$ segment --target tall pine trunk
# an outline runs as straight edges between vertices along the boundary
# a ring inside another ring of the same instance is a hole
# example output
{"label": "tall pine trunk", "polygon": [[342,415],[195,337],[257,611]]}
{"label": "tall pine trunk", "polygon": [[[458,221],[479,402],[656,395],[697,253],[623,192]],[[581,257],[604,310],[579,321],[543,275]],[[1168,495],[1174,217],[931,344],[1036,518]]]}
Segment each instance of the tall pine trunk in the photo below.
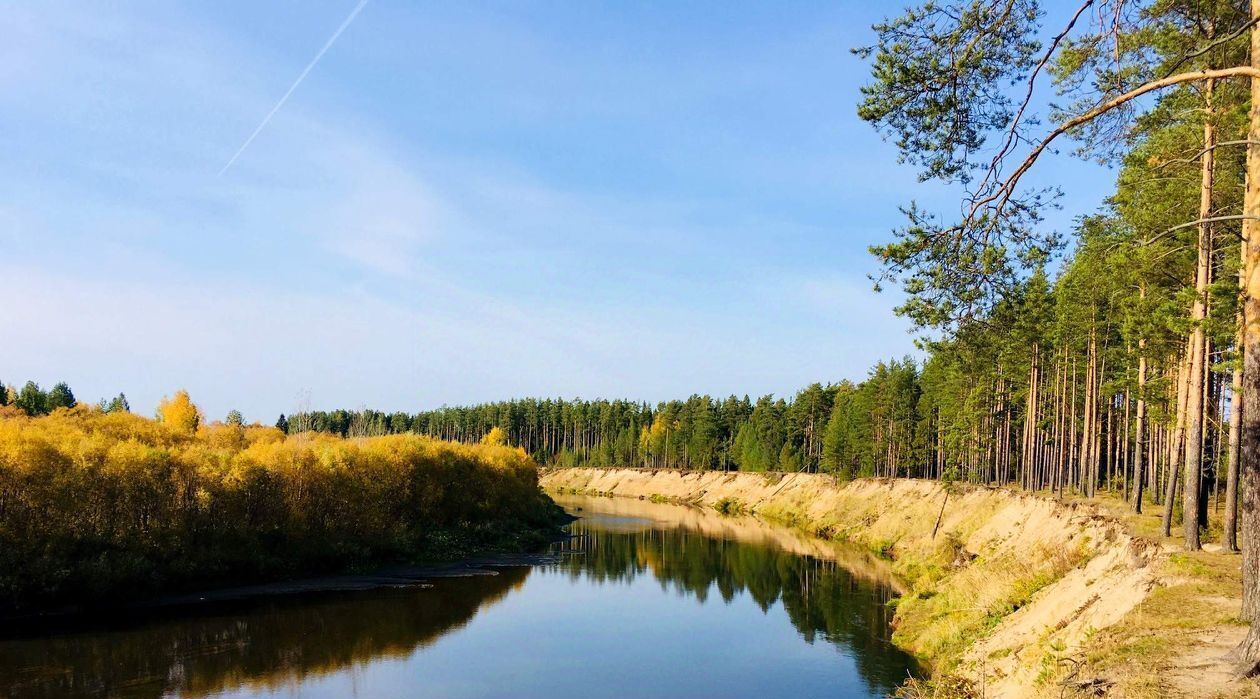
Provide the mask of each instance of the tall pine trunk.
{"label": "tall pine trunk", "polygon": [[[1228,441],[1226,497],[1222,539],[1222,546],[1229,551],[1238,551],[1238,493],[1241,445],[1241,422],[1243,407],[1242,390],[1243,374],[1242,369],[1245,320],[1241,303],[1237,312],[1236,322],[1237,326],[1236,345],[1239,356],[1232,372],[1230,410],[1230,429]],[[1239,280],[1241,285],[1245,281],[1240,270]]]}
{"label": "tall pine trunk", "polygon": [[1205,111],[1199,219],[1194,302],[1191,311],[1192,331],[1191,335],[1190,380],[1187,393],[1183,496],[1183,527],[1186,550],[1201,549],[1198,515],[1200,502],[1200,488],[1202,480],[1206,343],[1203,322],[1206,316],[1206,300],[1211,258],[1211,229],[1207,219],[1212,215],[1215,133],[1212,109],[1214,82],[1209,79],[1204,85]]}
{"label": "tall pine trunk", "polygon": [[1179,363],[1177,389],[1176,425],[1169,438],[1167,466],[1162,532],[1164,536],[1171,536],[1171,530],[1177,482],[1181,464],[1181,457],[1185,431],[1189,389],[1191,357],[1193,350],[1193,338],[1187,340],[1185,353]]}
{"label": "tall pine trunk", "polygon": [[[1133,502],[1134,512],[1140,514],[1142,509],[1144,478],[1143,449],[1146,418],[1146,409],[1145,390],[1147,370],[1147,360],[1145,355],[1146,339],[1140,338],[1138,344],[1138,382],[1135,427],[1134,462],[1133,472],[1134,484],[1134,498]],[[1145,299],[1146,289],[1144,283],[1140,290],[1140,298]]]}
{"label": "tall pine trunk", "polygon": [[1096,438],[1095,421],[1097,402],[1095,377],[1096,363],[1096,337],[1094,328],[1091,326],[1088,348],[1088,356],[1082,419],[1082,430],[1079,455],[1078,487],[1083,495],[1088,496],[1092,494],[1090,479],[1093,472],[1094,443]]}
{"label": "tall pine trunk", "polygon": [[[1260,144],[1260,78],[1252,77],[1250,81],[1251,92],[1243,210],[1243,245],[1245,250],[1243,308],[1245,318],[1242,423],[1242,446],[1240,480],[1243,563],[1243,619],[1252,623],[1248,635],[1236,651],[1243,673],[1252,674],[1260,661],[1260,588],[1260,458]],[[1250,54],[1252,67],[1260,66],[1260,0],[1251,0]]]}

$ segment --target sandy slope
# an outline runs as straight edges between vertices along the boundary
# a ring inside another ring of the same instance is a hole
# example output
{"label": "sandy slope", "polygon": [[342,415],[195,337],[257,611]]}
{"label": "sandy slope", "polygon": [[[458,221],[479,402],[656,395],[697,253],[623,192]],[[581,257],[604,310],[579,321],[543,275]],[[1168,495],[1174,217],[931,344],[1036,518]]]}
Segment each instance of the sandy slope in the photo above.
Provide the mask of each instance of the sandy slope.
{"label": "sandy slope", "polygon": [[826,476],[803,474],[776,475],[610,469],[552,469],[542,475],[543,486],[551,491],[601,493],[644,498],[658,496],[711,507],[720,501],[833,538],[845,539],[888,553],[909,590],[898,610],[895,641],[951,672],[969,677],[989,697],[1059,696],[1062,691],[1097,679],[1075,669],[1083,660],[1091,636],[1116,624],[1166,581],[1159,561],[1168,554],[1157,544],[1128,534],[1125,526],[1091,505],[1068,504],[1003,489],[957,486],[948,494],[940,483],[917,480],[862,480],[841,484]]}

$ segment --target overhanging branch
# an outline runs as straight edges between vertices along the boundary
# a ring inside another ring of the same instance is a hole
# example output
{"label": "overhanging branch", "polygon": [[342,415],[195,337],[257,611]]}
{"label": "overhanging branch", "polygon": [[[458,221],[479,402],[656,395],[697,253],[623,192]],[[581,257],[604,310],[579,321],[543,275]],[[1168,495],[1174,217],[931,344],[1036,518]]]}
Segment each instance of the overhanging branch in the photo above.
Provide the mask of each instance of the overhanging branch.
{"label": "overhanging branch", "polygon": [[1238,140],[1219,142],[1212,146],[1202,149],[1193,155],[1187,158],[1176,159],[1167,161],[1155,167],[1156,170],[1170,165],[1179,163],[1186,164],[1193,162],[1209,152],[1214,151],[1217,147],[1240,145],[1260,145],[1260,141],[1256,141],[1244,139]]}
{"label": "overhanging branch", "polygon": [[968,219],[974,219],[979,212],[986,207],[991,207],[995,218],[1009,202],[1019,181],[1053,142],[1066,133],[1146,94],[1181,84],[1212,79],[1223,79],[1237,77],[1260,79],[1260,68],[1249,66],[1238,66],[1230,68],[1187,72],[1148,82],[1134,89],[1103,102],[1081,114],[1062,123],[1045,136],[1032,150],[1010,176],[991,193],[977,200],[971,205]]}
{"label": "overhanging branch", "polygon": [[[1208,223],[1243,220],[1260,220],[1260,216],[1238,215],[1225,215],[1212,217],[1202,218],[1180,224],[1167,229],[1156,235],[1142,242],[1141,245],[1145,246],[1154,244],[1176,231]],[[1238,235],[1241,236],[1241,230]]]}
{"label": "overhanging branch", "polygon": [[1213,41],[1198,49],[1183,56],[1166,71],[1165,77],[1172,74],[1188,61],[1206,53],[1215,47],[1233,40],[1237,38],[1260,21],[1260,17],[1252,19],[1229,34]]}
{"label": "overhanging branch", "polygon": [[1260,216],[1240,215],[1227,215],[1221,216],[1202,218],[1177,225],[1168,229],[1163,233],[1167,234],[1179,230],[1207,223],[1212,223],[1225,221],[1248,220],[1260,220]]}
{"label": "overhanging branch", "polygon": [[1021,104],[1012,119],[1003,144],[995,154],[980,186],[981,189],[991,180],[996,178],[1002,160],[1010,153],[1016,142],[1020,123],[1033,98],[1038,77],[1045,68],[1063,41],[1071,32],[1085,11],[1093,5],[1096,0],[1084,0],[1072,16],[1063,30],[1051,39],[1048,46],[1030,73],[1026,81],[1026,89]]}

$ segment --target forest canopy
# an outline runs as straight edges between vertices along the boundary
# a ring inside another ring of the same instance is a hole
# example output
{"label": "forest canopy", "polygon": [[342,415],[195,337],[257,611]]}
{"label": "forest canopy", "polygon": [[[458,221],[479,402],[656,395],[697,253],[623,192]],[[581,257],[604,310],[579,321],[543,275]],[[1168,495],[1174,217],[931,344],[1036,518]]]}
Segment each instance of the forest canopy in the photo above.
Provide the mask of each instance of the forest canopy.
{"label": "forest canopy", "polygon": [[541,463],[569,466],[643,466],[665,468],[825,472],[847,477],[879,475],[918,476],[932,445],[918,411],[922,387],[916,362],[911,357],[878,364],[865,381],[810,385],[788,400],[768,395],[753,401],[746,396],[718,399],[705,395],[651,405],[625,400],[522,399],[464,407],[448,407],[416,413],[342,410],[302,412],[280,418],[276,425],[290,434],[324,432],[342,436],[386,435],[411,432],[441,439],[471,443],[502,440],[522,448]]}

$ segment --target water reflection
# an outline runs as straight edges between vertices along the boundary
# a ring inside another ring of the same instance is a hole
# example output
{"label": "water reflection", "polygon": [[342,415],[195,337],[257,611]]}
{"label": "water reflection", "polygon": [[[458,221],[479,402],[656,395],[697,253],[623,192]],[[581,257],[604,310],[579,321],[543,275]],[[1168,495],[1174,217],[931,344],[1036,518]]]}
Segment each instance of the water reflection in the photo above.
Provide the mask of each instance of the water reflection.
{"label": "water reflection", "polygon": [[560,501],[572,510],[588,514],[569,527],[576,536],[559,548],[572,554],[550,567],[572,577],[599,582],[626,582],[649,575],[665,590],[692,596],[704,604],[715,593],[727,604],[746,592],[764,612],[780,602],[793,626],[809,644],[821,640],[839,646],[856,660],[856,667],[874,694],[889,690],[905,679],[908,670],[914,671],[914,659],[890,644],[892,611],[887,602],[896,595],[887,567],[879,560],[854,549],[813,538],[749,517],[719,517],[691,507],[651,504],[625,499],[566,498]]}
{"label": "water reflection", "polygon": [[383,659],[407,656],[467,623],[482,608],[499,600],[526,581],[530,568],[503,568],[498,574],[435,579],[429,587],[272,600],[260,603],[227,605],[188,616],[145,620],[120,630],[75,632],[44,639],[12,639],[0,641],[0,695],[12,699],[60,699],[66,697],[160,697],[175,694],[197,698],[244,686],[264,691],[295,685],[314,676],[342,671]]}
{"label": "water reflection", "polygon": [[682,696],[882,696],[915,669],[912,659],[889,644],[891,586],[886,568],[876,559],[750,518],[726,518],[694,509],[618,500],[569,498],[563,503],[584,517],[571,526],[573,538],[555,546],[549,563],[498,569],[496,575],[432,579],[429,586],[284,598],[162,612],[160,616],[0,640],[0,696],[21,699],[79,697],[439,696],[443,697]]}

